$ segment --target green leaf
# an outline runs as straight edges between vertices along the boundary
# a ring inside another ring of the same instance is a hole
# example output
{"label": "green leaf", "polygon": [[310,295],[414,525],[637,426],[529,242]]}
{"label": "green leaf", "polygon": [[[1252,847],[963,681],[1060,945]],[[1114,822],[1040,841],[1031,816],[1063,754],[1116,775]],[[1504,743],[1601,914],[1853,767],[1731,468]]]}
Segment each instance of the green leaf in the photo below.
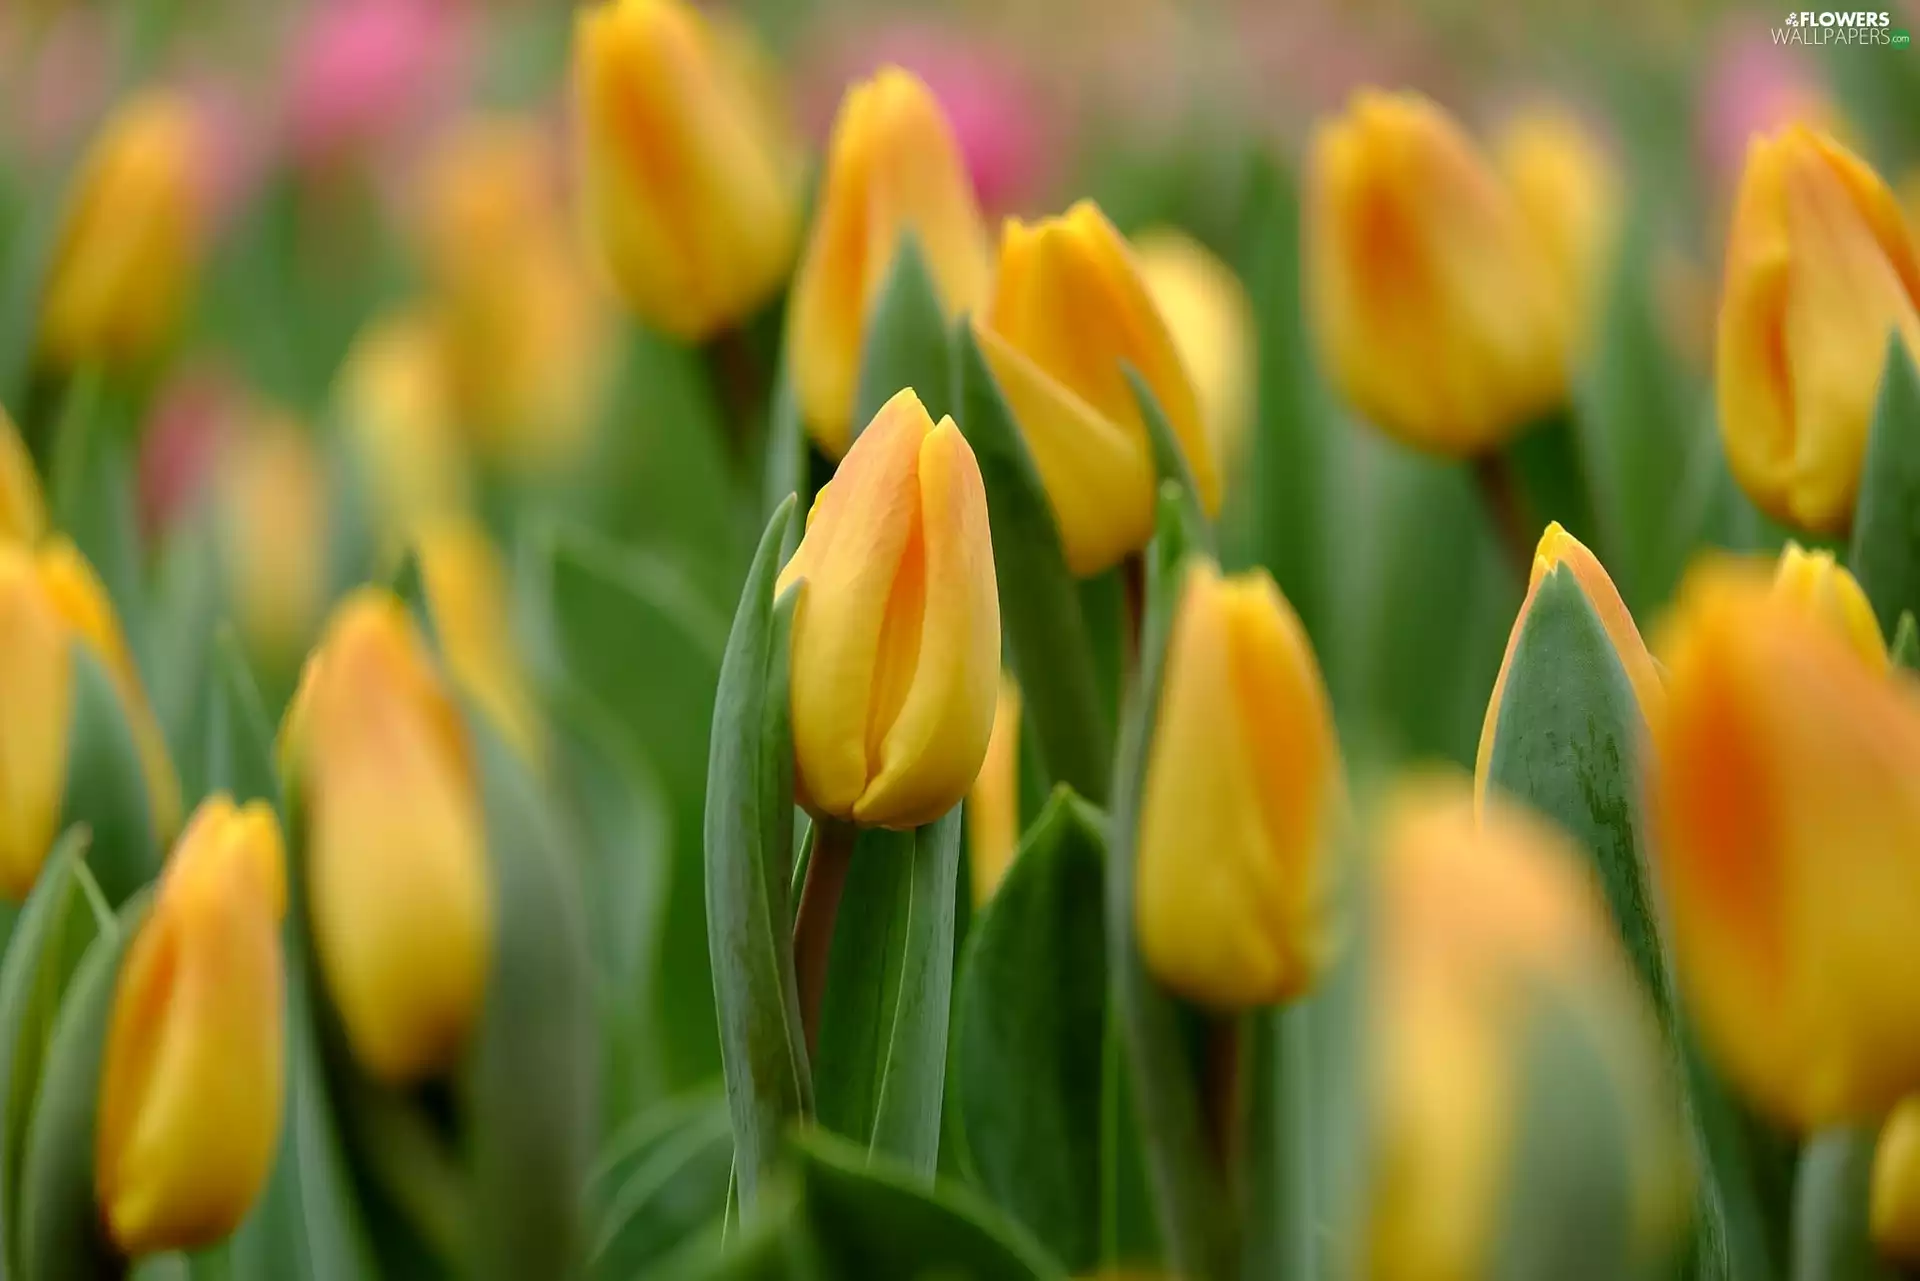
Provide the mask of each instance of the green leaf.
{"label": "green leaf", "polygon": [[667,1101],[639,1117],[614,1138],[596,1170],[588,1192],[594,1226],[588,1274],[600,1281],[621,1281],[652,1274],[652,1269],[698,1234],[724,1210],[733,1155],[728,1109],[716,1094]]}
{"label": "green leaf", "polygon": [[654,972],[662,1054],[671,1086],[712,1079],[720,1067],[705,912],[703,832],[709,733],[728,623],[683,575],[657,558],[624,552],[580,534],[558,536],[550,552],[551,615],[560,659],[575,686],[595,698],[657,774],[670,804],[672,851],[666,876],[667,900]]}
{"label": "green leaf", "polygon": [[961,966],[954,1019],[953,1087],[974,1179],[999,1207],[1021,1222],[1072,1270],[1088,1271],[1099,1261],[1104,1028],[1106,1013],[1105,940],[1100,905],[1104,891],[1105,840],[1099,817],[1062,786],[1026,834],[1011,867],[977,920]]}
{"label": "green leaf", "polygon": [[493,888],[493,952],[484,1012],[465,1066],[466,1131],[474,1211],[467,1230],[474,1277],[506,1280],[569,1276],[586,1252],[580,1206],[593,1145],[596,1053],[591,970],[575,862],[563,848],[526,768],[478,714],[466,717],[479,768]]}
{"label": "green leaf", "polygon": [[714,712],[705,819],[706,893],[713,984],[719,1011],[721,1054],[736,1144],[738,1189],[742,1209],[750,1211],[778,1156],[786,1126],[810,1107],[813,1093],[800,1019],[788,897],[792,844],[793,782],[787,675],[790,625],[797,587],[776,606],[773,598],[781,548],[795,505],[791,498],[777,508],[764,533],[747,579],[724,657]]}
{"label": "green leaf", "polygon": [[1803,1151],[1794,1188],[1792,1281],[1894,1281],[1903,1274],[1880,1257],[1870,1235],[1868,1211],[1877,1134],[1873,1127],[1827,1131],[1813,1137]]}
{"label": "green leaf", "polygon": [[829,954],[814,1077],[821,1123],[895,1160],[924,1179],[931,1180],[937,1163],[949,1024],[961,806],[911,833],[861,828],[852,852]]}
{"label": "green leaf", "polygon": [[229,626],[216,633],[206,723],[204,778],[207,792],[225,791],[238,805],[257,798],[279,806],[280,786],[275,764],[273,731],[237,636]]}
{"label": "green leaf", "polygon": [[1214,549],[1212,529],[1202,506],[1195,481],[1179,440],[1151,388],[1135,368],[1125,365],[1124,370],[1146,425],[1162,495],[1167,494],[1169,485],[1175,487],[1178,515],[1183,527],[1183,538],[1189,548],[1212,555]]}
{"label": "green leaf", "polygon": [[54,527],[66,534],[95,570],[117,612],[135,653],[145,655],[143,550],[136,518],[138,508],[129,422],[136,410],[123,390],[110,384],[99,370],[78,372],[66,385],[64,401],[56,427],[48,473],[50,516]]}
{"label": "green leaf", "polygon": [[1869,433],[1854,519],[1849,565],[1874,607],[1884,633],[1892,633],[1903,610],[1920,611],[1920,375],[1897,332],[1890,337]]}
{"label": "green leaf", "polygon": [[769,519],[787,496],[796,494],[802,509],[809,505],[809,442],[786,358],[783,354],[772,395],[762,490],[762,508]]}
{"label": "green leaf", "polygon": [[951,364],[947,321],[917,238],[910,230],[902,233],[885,281],[866,327],[850,439],[856,438],[883,405],[902,389],[913,388],[934,421],[952,412],[953,400],[950,394]]}
{"label": "green leaf", "polygon": [[157,875],[163,854],[152,818],[148,788],[135,740],[111,677],[86,644],[76,640],[71,644],[73,700],[66,783],[61,827],[85,822],[92,834],[87,861],[109,903],[117,907]]}
{"label": "green leaf", "polygon": [[1909,671],[1920,670],[1920,627],[1917,627],[1913,611],[1903,609],[1889,649],[1890,658],[1895,665]]}
{"label": "green leaf", "polygon": [[75,165],[70,160],[34,183],[19,221],[9,229],[4,257],[0,262],[0,403],[17,408],[23,404],[38,343],[42,298],[62,230],[68,202],[68,185]]}
{"label": "green leaf", "polygon": [[28,1127],[21,1176],[20,1278],[24,1281],[119,1281],[127,1264],[105,1235],[97,1199],[95,1173],[96,1113],[102,1080],[104,1051],[122,953],[148,911],[148,898],[142,894],[120,909],[116,927],[96,937],[84,954],[63,999],[48,1044],[41,1084]]}
{"label": "green leaf", "polygon": [[0,1274],[12,1275],[19,1266],[21,1183],[28,1125],[42,1077],[43,1060],[64,991],[73,968],[97,932],[96,917],[83,892],[78,873],[88,839],[84,828],[70,829],[49,854],[42,871],[20,911],[0,966],[0,1137]]}
{"label": "green leaf", "polygon": [[878,1158],[827,1134],[807,1130],[794,1138],[803,1173],[805,1212],[829,1266],[826,1275],[849,1278],[964,1278],[968,1281],[1030,1281],[1063,1277],[1062,1269],[1018,1228],[959,1187],[940,1186],[929,1190],[918,1172]]}
{"label": "green leaf", "polygon": [[1248,1078],[1244,1169],[1245,1203],[1241,1276],[1249,1281],[1313,1281],[1322,1274],[1319,1239],[1323,1229],[1318,1207],[1319,1186],[1326,1176],[1317,1166],[1314,1127],[1317,1106],[1325,1103],[1314,1094],[1312,1011],[1302,1003],[1284,1008],[1251,1012],[1242,1022]]}
{"label": "green leaf", "polygon": [[1112,750],[1112,716],[1094,679],[1093,648],[1076,581],[1066,565],[1052,511],[1034,463],[968,326],[961,326],[956,346],[958,422],[979,463],[986,489],[1003,628],[1012,669],[1023,693],[1023,719],[1030,723],[1049,776],[1097,804],[1107,796]]}

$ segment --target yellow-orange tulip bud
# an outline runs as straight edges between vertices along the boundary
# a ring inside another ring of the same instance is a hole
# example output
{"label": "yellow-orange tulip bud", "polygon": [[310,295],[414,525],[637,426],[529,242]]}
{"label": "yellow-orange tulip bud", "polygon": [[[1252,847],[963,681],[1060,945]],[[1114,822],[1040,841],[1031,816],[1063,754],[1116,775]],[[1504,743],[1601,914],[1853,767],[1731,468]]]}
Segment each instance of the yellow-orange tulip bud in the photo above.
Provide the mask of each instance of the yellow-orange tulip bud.
{"label": "yellow-orange tulip bud", "polygon": [[170,335],[187,299],[200,251],[200,204],[206,157],[202,127],[188,101],[172,93],[151,91],[120,107],[89,151],[72,195],[44,294],[40,339],[42,354],[62,367],[93,361],[125,362],[146,357]]}
{"label": "yellow-orange tulip bud", "polygon": [[1877,1141],[1870,1183],[1869,1220],[1872,1239],[1883,1255],[1909,1266],[1920,1264],[1920,1098],[1910,1097],[1899,1105],[1886,1120]]}
{"label": "yellow-orange tulip bud", "polygon": [[1758,506],[1781,520],[1822,533],[1841,533],[1850,527],[1870,422],[1890,333],[1897,330],[1910,353],[1920,350],[1920,270],[1901,209],[1884,182],[1868,165],[1831,138],[1797,125],[1750,143],[1729,232],[1718,328],[1717,387],[1721,433],[1731,472]]}
{"label": "yellow-orange tulip bud", "polygon": [[683,0],[610,0],[580,12],[575,30],[574,65],[582,202],[590,235],[619,293],[640,318],[683,340],[701,340],[744,316],[774,293],[791,264],[798,229],[798,175],[782,125],[773,115],[734,32],[719,31]]}
{"label": "yellow-orange tulip bud", "polygon": [[797,788],[808,805],[820,814],[875,826],[906,829],[936,820],[964,798],[980,770],[994,721],[1001,641],[998,599],[983,480],[971,449],[949,418],[935,426],[915,393],[905,389],[889,400],[858,438],[809,514],[805,536],[778,581],[781,592],[796,579],[806,580],[793,621],[790,682]]}
{"label": "yellow-orange tulip bud", "polygon": [[1223,476],[1230,476],[1243,461],[1255,399],[1255,328],[1250,299],[1231,269],[1191,237],[1168,228],[1143,233],[1134,241],[1139,268],[1192,378],[1201,411],[1208,427],[1213,455]]}
{"label": "yellow-orange tulip bud", "polygon": [[1232,1009],[1276,1003],[1307,990],[1326,964],[1334,942],[1331,864],[1343,787],[1330,707],[1314,655],[1298,618],[1264,570],[1223,579],[1210,563],[1196,560],[1186,571],[1171,634],[1141,807],[1135,911],[1141,950],[1149,970],[1169,989],[1210,1007]]}
{"label": "yellow-orange tulip bud", "polygon": [[4,408],[0,408],[0,540],[28,542],[36,541],[46,529],[46,515],[40,484],[31,458],[25,444]]}
{"label": "yellow-orange tulip bud", "polygon": [[1019,795],[1019,750],[1021,707],[1019,690],[1009,674],[1002,673],[997,706],[985,757],[967,800],[968,847],[974,905],[981,906],[990,899],[1012,863],[1020,838]]}
{"label": "yellow-orange tulip bud", "polygon": [[985,293],[989,269],[986,232],[972,185],[951,129],[934,95],[912,73],[891,66],[848,90],[831,138],[819,211],[790,296],[788,323],[796,394],[810,432],[824,451],[836,458],[847,451],[866,325],[905,235],[914,236],[947,317],[973,310]]}
{"label": "yellow-orange tulip bud", "polygon": [[17,902],[30,890],[56,837],[63,803],[72,701],[70,655],[67,628],[42,585],[31,553],[23,545],[0,542],[0,706],[7,710],[0,718],[0,895]]}
{"label": "yellow-orange tulip bud", "polygon": [[1210,514],[1219,508],[1221,481],[1190,376],[1126,242],[1094,204],[1082,200],[1061,216],[1030,225],[1009,219],[1003,231],[992,299],[975,325],[976,337],[1018,425],[1048,495],[1069,567],[1078,575],[1096,574],[1147,543],[1153,529],[1157,486],[1149,436],[1124,368],[1129,365],[1146,381],[1183,449],[1204,507]]}
{"label": "yellow-orange tulip bud", "polygon": [[1495,161],[1557,277],[1556,292],[1570,304],[1575,335],[1589,332],[1604,303],[1605,272],[1619,231],[1622,198],[1620,177],[1610,155],[1584,124],[1572,115],[1554,110],[1536,110],[1510,118],[1494,140]]}
{"label": "yellow-orange tulip bud", "polygon": [[1659,876],[1672,928],[1675,966],[1695,1017],[1733,1082],[1778,1119],[1805,1129],[1875,1115],[1920,1085],[1920,998],[1907,978],[1920,958],[1920,689],[1869,670],[1841,633],[1774,593],[1765,573],[1752,566],[1710,563],[1689,574],[1661,648],[1667,674],[1664,708],[1649,718],[1655,757],[1651,794]]}
{"label": "yellow-orange tulip bud", "polygon": [[226,572],[236,605],[240,630],[255,651],[290,664],[303,650],[317,624],[327,584],[329,501],[326,463],[312,437],[287,414],[270,410],[257,414],[221,462],[220,495]]}
{"label": "yellow-orange tulip bud", "polygon": [[1344,116],[1319,126],[1312,145],[1304,217],[1308,314],[1330,377],[1348,400],[1377,427],[1412,447],[1450,456],[1473,456],[1495,448],[1565,400],[1572,299],[1565,294],[1519,200],[1472,141],[1435,105],[1419,96],[1367,90],[1356,95]]}
{"label": "yellow-orange tulip bud", "polygon": [[542,731],[539,714],[524,681],[521,660],[514,642],[509,586],[505,566],[484,531],[470,519],[444,518],[423,526],[415,543],[426,599],[436,636],[450,676],[470,696],[508,742],[529,762],[542,758]]}
{"label": "yellow-orange tulip bud", "polygon": [[340,369],[335,396],[336,408],[365,476],[383,555],[396,557],[416,528],[427,521],[465,510],[468,502],[468,456],[458,432],[458,415],[445,336],[430,315],[411,311],[374,321],[355,341]]}
{"label": "yellow-orange tulip bud", "polygon": [[1773,592],[1794,605],[1799,611],[1829,627],[1848,644],[1873,671],[1884,672],[1890,667],[1887,649],[1872,606],[1856,579],[1826,550],[1807,551],[1791,539],[1784,548],[1775,573]]}
{"label": "yellow-orange tulip bud", "polygon": [[279,926],[286,904],[284,853],[279,826],[269,806],[257,800],[237,809],[226,796],[214,796],[197,810],[163,872],[150,913],[130,942],[117,979],[104,1054],[96,1143],[96,1189],[114,1243],[130,1257],[207,1246],[230,1234],[244,1219],[271,1172],[282,1118],[284,1040]]}
{"label": "yellow-orange tulip bud", "polygon": [[1484,803],[1506,679],[1540,585],[1555,568],[1565,565],[1588,600],[1607,635],[1632,688],[1643,717],[1650,716],[1662,693],[1659,673],[1636,624],[1603,566],[1589,550],[1554,521],[1548,526],[1535,550],[1527,594],[1512,626],[1503,659],[1483,721],[1475,765],[1475,803]]}
{"label": "yellow-orange tulip bud", "polygon": [[463,1049],[479,1016],[491,956],[493,909],[482,813],[465,725],[402,604],[384,592],[364,588],[339,605],[305,672],[282,734],[308,823],[307,882],[312,931],[322,976],[355,1059],[376,1077],[393,1082],[412,1082],[448,1069]]}

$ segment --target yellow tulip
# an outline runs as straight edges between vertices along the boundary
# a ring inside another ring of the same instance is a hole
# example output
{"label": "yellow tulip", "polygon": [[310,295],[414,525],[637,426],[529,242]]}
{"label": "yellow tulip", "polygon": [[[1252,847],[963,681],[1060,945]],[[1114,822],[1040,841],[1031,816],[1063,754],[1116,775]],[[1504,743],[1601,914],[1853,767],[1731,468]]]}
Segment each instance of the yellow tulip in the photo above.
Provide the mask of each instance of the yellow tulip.
{"label": "yellow tulip", "polygon": [[1832,553],[1824,550],[1809,552],[1790,539],[1781,555],[1774,579],[1773,592],[1804,614],[1823,623],[1845,640],[1873,672],[1886,672],[1890,664],[1886,646],[1870,602],[1850,571],[1837,563]]}
{"label": "yellow tulip", "polygon": [[1145,544],[1153,531],[1157,484],[1147,428],[1123,368],[1130,365],[1151,389],[1182,447],[1206,511],[1218,511],[1221,481],[1189,374],[1126,242],[1092,202],[1082,201],[1061,216],[1031,226],[1010,219],[1003,230],[993,296],[975,326],[976,337],[1023,436],[1048,496],[1069,566],[1078,575],[1094,575]]}
{"label": "yellow tulip", "polygon": [[181,95],[149,91],[118,109],[87,155],[70,198],[43,299],[40,338],[41,353],[57,365],[136,361],[152,353],[171,333],[188,298],[200,251],[200,203],[206,145],[194,108]]}
{"label": "yellow tulip", "polygon": [[1308,320],[1320,340],[1323,363],[1342,394],[1377,427],[1412,447],[1463,458],[1490,451],[1566,400],[1568,392],[1567,351],[1573,308],[1517,196],[1455,123],[1424,97],[1365,90],[1354,98],[1344,116],[1320,126],[1312,143],[1304,217]]}
{"label": "yellow tulip", "polygon": [[896,393],[863,431],[815,502],[799,547],[779,578],[779,590],[805,579],[792,625],[791,708],[798,791],[811,809],[834,818],[902,830],[930,822],[963,800],[981,768],[994,722],[1001,640],[999,608],[983,481],[971,449],[949,418],[935,426],[911,389]]}
{"label": "yellow tulip", "polygon": [[[1681,1163],[1672,1098],[1661,1085],[1665,1060],[1658,1035],[1599,894],[1564,835],[1524,810],[1496,801],[1480,814],[1462,780],[1435,778],[1405,782],[1391,796],[1378,832],[1374,882],[1377,949],[1370,980],[1376,1137],[1366,1275],[1376,1281],[1468,1281],[1494,1272],[1493,1251],[1505,1224],[1529,1096],[1527,1078],[1542,1030],[1553,1031],[1567,1015],[1601,1054],[1599,1081],[1553,1083],[1559,1100],[1578,1087],[1592,1092],[1569,1106],[1607,1109],[1624,1146],[1636,1251],[1655,1256],[1683,1218]],[[1589,1165],[1596,1154],[1564,1145],[1556,1159]]]}
{"label": "yellow tulip", "polygon": [[46,515],[40,484],[31,458],[25,444],[4,408],[0,408],[0,540],[34,543],[46,529]]}
{"label": "yellow tulip", "polygon": [[865,331],[900,244],[908,233],[915,238],[947,318],[972,310],[985,294],[989,269],[986,231],[963,158],[939,103],[923,83],[907,71],[890,66],[848,91],[833,129],[818,214],[789,299],[788,329],[793,345],[791,375],[809,430],[824,451],[837,459],[849,443]]}
{"label": "yellow tulip", "polygon": [[1651,788],[1657,871],[1671,924],[1675,966],[1692,1011],[1731,1079],[1777,1119],[1806,1129],[1875,1115],[1920,1085],[1920,1000],[1908,980],[1920,953],[1920,688],[1886,679],[1863,664],[1845,637],[1773,591],[1765,573],[1750,566],[1709,562],[1688,575],[1661,649],[1667,673],[1665,707],[1649,719],[1656,761]]}
{"label": "yellow tulip", "polygon": [[1622,197],[1620,177],[1609,154],[1587,128],[1571,114],[1542,109],[1511,118],[1493,141],[1496,163],[1557,277],[1556,293],[1570,302],[1576,336],[1589,332],[1604,303],[1605,272],[1619,231]]}
{"label": "yellow tulip", "polygon": [[453,1065],[479,1017],[491,954],[493,909],[482,812],[470,749],[459,712],[402,605],[390,595],[369,587],[340,604],[305,671],[283,732],[283,747],[307,819],[307,890],[318,965],[356,1061],[379,1079],[403,1084],[436,1075]]}
{"label": "yellow tulip", "polygon": [[1483,804],[1488,785],[1502,700],[1507,677],[1539,587],[1549,574],[1564,564],[1591,605],[1621,663],[1643,717],[1651,715],[1661,696],[1660,675],[1631,615],[1603,566],[1583,544],[1554,522],[1549,524],[1536,548],[1527,594],[1511,629],[1503,659],[1483,721],[1475,765],[1475,804]]}
{"label": "yellow tulip", "polygon": [[1224,1010],[1276,1003],[1305,991],[1325,967],[1334,942],[1331,863],[1343,784],[1329,703],[1313,653],[1298,618],[1264,570],[1223,579],[1211,564],[1197,561],[1186,570],[1171,634],[1139,821],[1136,918],[1142,956],[1161,984],[1191,1000]]}
{"label": "yellow tulip", "polygon": [[458,433],[458,418],[444,333],[429,315],[411,311],[376,320],[356,339],[340,370],[334,401],[350,442],[366,474],[373,519],[384,557],[396,557],[420,524],[465,510],[468,503],[468,457]]}
{"label": "yellow tulip", "polygon": [[129,944],[116,983],[104,1054],[96,1140],[96,1188],[114,1244],[130,1256],[198,1248],[221,1240],[241,1223],[266,1182],[276,1151],[283,1110],[283,978],[278,929],[286,906],[284,851],[279,826],[269,806],[257,800],[237,809],[226,796],[214,796],[199,807],[163,872],[150,912]]}
{"label": "yellow tulip", "polygon": [[1831,138],[1796,125],[1750,143],[1729,232],[1718,328],[1717,389],[1722,439],[1732,473],[1755,503],[1774,517],[1823,534],[1844,532],[1851,523],[1871,415],[1890,334],[1897,330],[1910,353],[1920,350],[1920,270],[1900,206],[1872,168]]}
{"label": "yellow tulip", "polygon": [[538,711],[523,681],[521,660],[515,645],[506,568],[483,530],[470,519],[444,518],[422,527],[416,545],[426,600],[436,636],[450,676],[474,700],[508,742],[529,762],[542,759],[542,731]]}
{"label": "yellow tulip", "polygon": [[325,462],[311,436],[286,414],[270,410],[257,414],[221,462],[220,491],[227,575],[237,608],[240,631],[257,652],[289,661],[303,650],[322,608],[327,582],[329,497]]}
{"label": "yellow tulip", "polygon": [[1920,1097],[1910,1097],[1899,1105],[1886,1120],[1876,1144],[1870,1184],[1869,1217],[1872,1240],[1885,1256],[1908,1265],[1920,1264]]}
{"label": "yellow tulip", "polygon": [[1231,269],[1192,238],[1169,228],[1144,232],[1134,243],[1141,273],[1192,378],[1200,409],[1208,427],[1212,454],[1224,476],[1246,460],[1246,444],[1255,403],[1255,328],[1250,299]]}
{"label": "yellow tulip", "polygon": [[58,833],[64,795],[72,701],[70,653],[66,627],[42,585],[32,554],[21,545],[0,542],[0,706],[7,710],[0,717],[0,896],[18,903],[31,888]]}
{"label": "yellow tulip", "polygon": [[640,318],[682,340],[700,340],[741,319],[774,293],[790,267],[797,237],[798,173],[783,125],[775,119],[740,45],[681,0],[611,0],[581,11],[575,23],[574,64],[581,195],[587,228],[619,293]]}
{"label": "yellow tulip", "polygon": [[996,710],[985,757],[967,800],[967,819],[973,900],[977,908],[990,899],[1012,863],[1020,837],[1019,796],[1019,749],[1021,706],[1019,690],[1009,674],[1002,673]]}

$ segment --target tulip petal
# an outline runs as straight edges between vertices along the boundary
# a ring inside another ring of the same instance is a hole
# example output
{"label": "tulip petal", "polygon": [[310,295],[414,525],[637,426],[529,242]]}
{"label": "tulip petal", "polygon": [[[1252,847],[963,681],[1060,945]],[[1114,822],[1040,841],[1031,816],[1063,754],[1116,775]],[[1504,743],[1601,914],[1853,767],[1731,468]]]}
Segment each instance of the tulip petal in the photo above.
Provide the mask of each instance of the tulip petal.
{"label": "tulip petal", "polygon": [[22,548],[0,545],[0,705],[6,709],[0,720],[0,894],[14,901],[24,898],[34,882],[57,833],[65,788],[72,692],[71,656],[62,623],[43,593],[28,554]]}

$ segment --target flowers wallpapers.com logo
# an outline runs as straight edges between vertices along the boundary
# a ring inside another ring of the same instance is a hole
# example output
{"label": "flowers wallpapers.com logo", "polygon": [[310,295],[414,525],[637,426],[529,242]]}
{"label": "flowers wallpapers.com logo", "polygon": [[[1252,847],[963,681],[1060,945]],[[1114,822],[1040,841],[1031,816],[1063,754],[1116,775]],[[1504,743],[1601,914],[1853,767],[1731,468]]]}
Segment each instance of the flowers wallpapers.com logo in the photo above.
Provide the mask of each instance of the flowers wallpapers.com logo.
{"label": "flowers wallpapers.com logo", "polygon": [[1891,29],[1888,11],[1789,11],[1783,25],[1771,29],[1775,45],[1860,45],[1905,48],[1911,44],[1908,31]]}

